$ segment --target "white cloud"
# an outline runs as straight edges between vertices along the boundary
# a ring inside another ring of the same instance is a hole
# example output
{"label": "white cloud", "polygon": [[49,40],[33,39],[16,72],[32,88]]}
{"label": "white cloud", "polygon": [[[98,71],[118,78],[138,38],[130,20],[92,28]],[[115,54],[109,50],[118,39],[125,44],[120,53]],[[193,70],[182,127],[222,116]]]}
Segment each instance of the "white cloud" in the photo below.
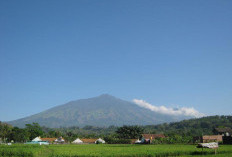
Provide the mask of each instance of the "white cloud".
{"label": "white cloud", "polygon": [[157,106],[150,104],[143,100],[135,99],[133,99],[133,102],[139,106],[142,107],[146,108],[152,111],[160,113],[169,115],[182,116],[188,116],[197,118],[205,116],[203,113],[201,113],[193,108],[183,107],[175,109],[174,108],[170,108],[163,106]]}

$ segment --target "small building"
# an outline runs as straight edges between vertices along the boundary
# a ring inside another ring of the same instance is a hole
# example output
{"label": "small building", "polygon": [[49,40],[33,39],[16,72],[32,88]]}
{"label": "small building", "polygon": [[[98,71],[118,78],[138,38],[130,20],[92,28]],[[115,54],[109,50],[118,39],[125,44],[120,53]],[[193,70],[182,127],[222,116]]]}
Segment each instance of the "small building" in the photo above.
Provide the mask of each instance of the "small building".
{"label": "small building", "polygon": [[216,142],[222,142],[223,141],[222,136],[223,135],[204,135],[206,136],[202,136],[202,141],[203,143]]}
{"label": "small building", "polygon": [[75,144],[83,144],[83,141],[78,138],[71,143]]}
{"label": "small building", "polygon": [[213,131],[215,134],[222,135],[223,143],[224,144],[232,144],[232,129],[227,127],[223,128],[215,128]]}
{"label": "small building", "polygon": [[35,138],[31,141],[34,142],[42,141],[42,140],[40,136]]}
{"label": "small building", "polygon": [[65,143],[65,140],[61,137],[58,138],[54,140],[56,141],[53,141],[57,144],[61,144]]}
{"label": "small building", "polygon": [[49,145],[49,143],[45,141],[30,141],[32,142],[27,142],[24,144],[34,144],[45,145]]}
{"label": "small building", "polygon": [[41,138],[42,141],[45,141],[51,144],[55,142],[56,138]]}
{"label": "small building", "polygon": [[213,131],[214,133],[219,135],[226,136],[231,136],[232,134],[232,129],[227,127],[223,128],[215,128]]}
{"label": "small building", "polygon": [[89,144],[94,144],[96,140],[99,140],[97,139],[82,139],[80,140],[84,142],[82,143]]}

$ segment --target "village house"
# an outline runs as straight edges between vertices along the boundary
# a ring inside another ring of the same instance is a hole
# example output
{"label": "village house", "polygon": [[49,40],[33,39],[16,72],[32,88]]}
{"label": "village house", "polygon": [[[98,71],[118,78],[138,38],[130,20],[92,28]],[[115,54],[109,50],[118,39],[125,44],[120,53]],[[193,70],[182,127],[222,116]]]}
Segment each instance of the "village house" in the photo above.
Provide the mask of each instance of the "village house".
{"label": "village house", "polygon": [[83,144],[83,141],[78,138],[76,139],[71,143],[76,144]]}
{"label": "village house", "polygon": [[222,142],[223,141],[222,136],[223,135],[204,135],[206,136],[202,136],[202,141],[203,143],[216,142]]}
{"label": "village house", "polygon": [[41,138],[42,141],[45,141],[49,143],[49,144],[53,144],[55,142],[56,138]]}
{"label": "village house", "polygon": [[63,138],[62,137],[58,138],[41,138],[40,136],[35,138],[31,141],[34,142],[39,142],[43,141],[44,142],[49,142],[47,143],[52,144],[56,142],[57,143],[64,143],[65,142]]}
{"label": "village house", "polygon": [[43,141],[42,140],[40,136],[39,137],[35,137],[32,141],[33,142]]}
{"label": "village house", "polygon": [[104,140],[100,138],[98,139],[80,139],[78,138],[71,143],[76,144],[97,144],[101,143],[103,144],[106,142]]}
{"label": "village house", "polygon": [[196,142],[206,143],[211,142],[222,142],[224,144],[232,144],[232,129],[227,127],[223,128],[215,128],[213,131],[213,133],[216,135],[206,135],[199,137],[194,137],[193,140],[194,144]]}
{"label": "village house", "polygon": [[89,144],[94,144],[96,140],[99,140],[97,139],[82,139],[80,140],[84,142],[82,143]]}
{"label": "village house", "polygon": [[41,137],[39,136],[40,137],[36,137],[31,141],[24,143],[27,144],[35,144],[44,145],[48,145],[50,144],[46,141],[43,141]]}
{"label": "village house", "polygon": [[231,136],[232,134],[232,129],[227,127],[223,128],[215,128],[213,131],[215,134],[225,136]]}
{"label": "village house", "polygon": [[65,142],[65,141],[62,137],[58,137],[60,138],[55,139],[54,143],[57,144],[64,144]]}
{"label": "village house", "polygon": [[215,128],[213,131],[215,134],[222,135],[223,143],[224,144],[232,144],[232,129],[227,127],[223,128]]}

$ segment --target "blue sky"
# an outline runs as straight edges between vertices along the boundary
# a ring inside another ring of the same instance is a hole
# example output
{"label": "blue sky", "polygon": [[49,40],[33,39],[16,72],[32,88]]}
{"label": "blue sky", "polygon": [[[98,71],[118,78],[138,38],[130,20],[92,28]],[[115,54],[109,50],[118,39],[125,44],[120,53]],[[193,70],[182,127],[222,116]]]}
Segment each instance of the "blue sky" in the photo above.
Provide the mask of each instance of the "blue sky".
{"label": "blue sky", "polygon": [[232,17],[232,0],[179,0],[175,1],[171,0],[114,0],[97,1],[87,0],[66,0],[39,0],[35,1],[27,0],[20,1],[14,0],[0,0],[0,7],[0,101],[0,121],[6,121],[21,118],[76,99],[92,97],[107,93],[126,100],[141,99],[154,105],[164,105],[168,107],[193,107],[197,110],[208,115],[232,114],[232,106]]}

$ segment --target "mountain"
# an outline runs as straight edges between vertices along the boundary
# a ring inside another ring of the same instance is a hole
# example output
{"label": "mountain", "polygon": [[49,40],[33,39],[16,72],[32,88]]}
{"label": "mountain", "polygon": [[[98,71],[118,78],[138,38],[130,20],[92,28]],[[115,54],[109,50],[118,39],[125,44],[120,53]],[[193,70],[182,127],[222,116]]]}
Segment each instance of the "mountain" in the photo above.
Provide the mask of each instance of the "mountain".
{"label": "mountain", "polygon": [[182,117],[166,115],[154,112],[145,108],[139,106],[131,102],[120,99],[107,94],[104,94],[97,97],[72,101],[62,105],[55,107],[34,115],[20,119],[8,122],[6,122],[14,126],[22,127],[26,124],[36,122],[42,126],[51,127],[62,127],[77,126],[82,127],[87,125],[98,126],[107,126],[114,125],[118,126],[125,125],[153,125],[168,122],[178,121],[183,119],[190,118],[188,117]]}

